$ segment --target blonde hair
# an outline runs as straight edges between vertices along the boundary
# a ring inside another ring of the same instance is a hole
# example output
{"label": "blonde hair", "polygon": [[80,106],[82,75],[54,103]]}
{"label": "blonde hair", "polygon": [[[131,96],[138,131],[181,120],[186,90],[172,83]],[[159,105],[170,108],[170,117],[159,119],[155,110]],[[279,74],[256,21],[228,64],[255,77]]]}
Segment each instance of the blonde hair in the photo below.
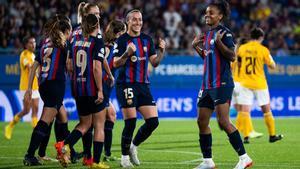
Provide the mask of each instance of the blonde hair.
{"label": "blonde hair", "polygon": [[98,7],[98,5],[97,4],[82,2],[78,5],[78,12],[77,19],[77,23],[80,24],[82,23],[82,18],[83,20],[84,16],[86,16],[91,8],[94,7]]}
{"label": "blonde hair", "polygon": [[141,13],[142,12],[138,9],[133,9],[129,11],[126,16],[126,22],[127,24],[129,20],[132,13],[136,13],[137,12]]}

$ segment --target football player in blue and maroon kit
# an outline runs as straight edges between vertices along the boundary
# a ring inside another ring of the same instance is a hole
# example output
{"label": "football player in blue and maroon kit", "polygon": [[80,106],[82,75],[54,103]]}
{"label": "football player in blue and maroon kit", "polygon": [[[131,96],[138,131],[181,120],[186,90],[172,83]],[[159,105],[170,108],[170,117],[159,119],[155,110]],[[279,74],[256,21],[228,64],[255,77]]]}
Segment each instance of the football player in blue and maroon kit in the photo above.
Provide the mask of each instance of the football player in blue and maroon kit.
{"label": "football player in blue and maroon kit", "polygon": [[65,92],[65,75],[67,52],[67,45],[66,40],[69,36],[72,29],[70,23],[69,19],[59,19],[63,17],[56,15],[48,20],[48,21],[44,26],[44,33],[45,39],[42,45],[39,56],[35,58],[32,71],[30,73],[29,79],[28,90],[26,91],[24,99],[29,99],[31,98],[33,78],[38,67],[40,69],[39,82],[39,91],[42,99],[44,103],[44,105],[41,117],[37,125],[34,129],[31,138],[30,144],[24,159],[23,161],[24,165],[40,165],[39,161],[34,157],[35,151],[39,147],[41,143],[49,134],[50,128],[49,130],[50,125],[57,114],[62,105]]}
{"label": "football player in blue and maroon kit", "polygon": [[59,142],[55,145],[60,156],[60,161],[63,166],[66,166],[69,162],[70,149],[88,130],[93,123],[94,130],[94,139],[93,143],[94,147],[93,156],[93,163],[91,168],[108,168],[110,167],[100,162],[100,157],[102,152],[104,139],[104,125],[106,113],[105,112],[105,100],[108,99],[103,96],[102,77],[102,65],[105,54],[105,48],[103,40],[97,37],[99,30],[99,18],[93,14],[89,14],[83,18],[81,27],[82,31],[81,35],[73,36],[70,42],[71,47],[70,54],[73,69],[72,74],[72,94],[75,98],[78,112],[80,119],[79,123],[67,138],[63,142]]}
{"label": "football player in blue and maroon kit", "polygon": [[[141,29],[143,24],[141,11],[135,9],[130,11],[129,11],[126,17],[126,21],[128,26],[128,31],[118,38],[115,50],[114,59],[114,67],[119,67],[116,88],[117,98],[122,110],[123,116],[125,123],[122,134],[121,148],[122,148],[121,166],[124,168],[132,167],[133,166],[130,160],[136,165],[141,165],[137,156],[137,147],[148,138],[159,125],[157,108],[149,87],[149,80],[147,72],[148,68],[148,62],[150,62],[153,67],[157,67],[164,56],[165,46],[165,41],[160,39],[159,44],[159,50],[157,55],[155,49],[155,48],[151,37],[141,32]],[[141,114],[146,122],[141,126],[132,142],[133,135],[136,124],[137,109]]]}
{"label": "football player in blue and maroon kit", "polygon": [[203,162],[195,169],[212,169],[216,167],[212,159],[212,136],[209,124],[210,117],[214,111],[216,111],[219,127],[227,133],[230,142],[233,148],[235,149],[239,156],[239,161],[234,169],[242,169],[250,167],[252,164],[251,158],[247,155],[242,141],[239,132],[231,122],[229,118],[229,108],[234,86],[230,66],[230,62],[235,60],[235,57],[233,36],[229,29],[222,25],[221,23],[229,14],[229,4],[225,1],[220,1],[218,2],[211,2],[206,9],[205,18],[206,24],[211,28],[203,35],[198,36],[193,40],[193,45],[198,54],[203,58],[204,62],[203,82],[199,93],[197,107],[198,105],[198,119],[197,119],[199,130],[199,138],[200,146],[203,156]]}
{"label": "football player in blue and maroon kit", "polygon": [[[126,24],[121,21],[117,20],[113,20],[107,26],[103,36],[105,44],[106,50],[106,59],[110,68],[111,72],[111,73],[114,77],[116,74],[116,68],[113,67],[113,57],[116,44],[116,39],[126,32]],[[112,137],[112,132],[116,118],[116,111],[113,104],[109,101],[108,101],[106,107],[107,113],[106,117],[105,126],[105,139],[104,146],[105,152],[104,161],[114,161],[118,160],[118,158],[114,156],[113,157],[111,153]],[[111,82],[111,78],[109,78],[109,74],[105,72],[103,72],[103,87],[104,95],[105,95],[109,98],[110,98],[112,90],[113,90],[114,86]]]}

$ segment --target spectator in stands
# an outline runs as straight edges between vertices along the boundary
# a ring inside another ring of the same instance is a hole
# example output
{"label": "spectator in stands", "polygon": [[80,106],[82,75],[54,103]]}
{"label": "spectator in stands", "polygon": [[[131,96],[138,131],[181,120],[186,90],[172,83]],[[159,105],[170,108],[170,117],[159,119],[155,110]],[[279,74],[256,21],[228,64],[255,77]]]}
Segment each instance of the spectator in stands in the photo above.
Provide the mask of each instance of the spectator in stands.
{"label": "spectator in stands", "polygon": [[[192,25],[196,24],[201,30],[204,29],[203,19],[203,14],[198,12],[204,10],[209,1],[207,0],[180,1],[168,0],[151,0],[145,1],[137,0],[133,1],[127,0],[104,0],[100,2],[93,0],[87,0],[90,2],[98,2],[102,7],[102,25],[107,25],[110,20],[115,19],[123,19],[124,13],[133,8],[139,8],[143,10],[145,31],[154,37],[158,29],[161,30],[169,43],[167,52],[171,54],[190,54],[186,44],[186,39],[191,39],[190,35],[186,29]],[[236,37],[247,37],[247,33],[254,24],[263,28],[266,33],[266,38],[264,44],[271,49],[271,53],[276,54],[278,49],[284,49],[289,55],[298,54],[294,51],[300,50],[300,22],[298,18],[300,17],[300,4],[298,0],[282,1],[269,1],[265,0],[255,1],[241,1],[234,0],[230,1],[232,9],[231,21],[228,25],[234,32]],[[18,1],[14,0],[8,1],[4,0],[0,2],[0,49],[9,50],[15,53],[19,46],[20,39],[29,34],[40,35],[42,26],[52,13],[63,13],[69,15],[73,23],[76,23],[76,7],[81,0],[69,0],[61,1],[53,0],[49,2],[37,0],[28,0]],[[284,37],[285,42],[277,46],[272,44],[280,33]],[[36,44],[40,44],[38,38]]]}

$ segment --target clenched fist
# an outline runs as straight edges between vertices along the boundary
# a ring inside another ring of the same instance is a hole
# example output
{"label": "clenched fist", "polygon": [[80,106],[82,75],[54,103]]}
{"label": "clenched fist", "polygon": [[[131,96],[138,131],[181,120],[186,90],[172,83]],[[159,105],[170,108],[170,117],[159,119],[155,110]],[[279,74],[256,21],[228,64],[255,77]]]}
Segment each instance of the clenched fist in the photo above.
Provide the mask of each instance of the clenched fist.
{"label": "clenched fist", "polygon": [[163,39],[159,38],[159,46],[160,50],[164,51],[166,47],[166,43]]}
{"label": "clenched fist", "polygon": [[135,47],[134,43],[130,42],[132,43],[129,43],[126,50],[128,54],[128,56],[129,56],[133,55],[136,50],[136,45]]}

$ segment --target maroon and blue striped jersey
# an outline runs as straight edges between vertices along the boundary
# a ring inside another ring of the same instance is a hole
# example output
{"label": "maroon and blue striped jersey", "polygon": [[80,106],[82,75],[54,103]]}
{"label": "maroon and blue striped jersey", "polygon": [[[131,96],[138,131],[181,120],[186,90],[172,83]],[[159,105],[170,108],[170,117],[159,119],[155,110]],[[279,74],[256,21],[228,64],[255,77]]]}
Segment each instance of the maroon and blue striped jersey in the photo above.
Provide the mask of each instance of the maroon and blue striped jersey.
{"label": "maroon and blue striped jersey", "polygon": [[[106,46],[106,50],[107,48],[106,53],[107,57],[106,58],[110,69],[113,76],[116,77],[116,75],[117,69],[113,67],[113,60],[114,52],[116,45],[115,41],[114,43],[110,44],[107,44]],[[105,70],[103,68],[103,79],[104,83],[102,84],[106,85],[105,89],[102,90],[108,90],[104,92],[108,93],[107,94],[109,98],[110,97],[112,90],[114,86],[110,86],[109,83],[110,83],[109,81],[109,77]]]}
{"label": "maroon and blue striped jersey", "polygon": [[127,33],[125,33],[117,39],[117,44],[115,49],[114,50],[114,57],[119,57],[123,55],[123,54],[126,50],[128,44],[132,42],[136,47],[136,51],[133,55],[128,58],[124,66],[121,67],[118,71],[117,83],[151,83],[149,82],[148,71],[148,67],[149,57],[156,54],[155,47],[153,41],[151,37],[143,33],[136,37],[132,37]]}
{"label": "maroon and blue striped jersey", "polygon": [[215,41],[217,32],[220,30],[225,33],[222,39],[221,38],[222,41],[228,48],[233,49],[235,45],[231,31],[227,28],[221,25],[220,25],[213,29],[212,29],[205,33],[203,45],[204,45],[204,51],[202,56],[204,60],[204,67],[203,80],[201,89],[210,89],[224,87],[234,87],[230,64],[230,61],[224,57],[220,50],[218,49],[216,44]]}
{"label": "maroon and blue striped jersey", "polygon": [[71,79],[72,81],[72,93],[74,97],[83,96],[97,96],[98,91],[95,80],[93,70],[93,61],[96,60],[102,62],[105,55],[105,49],[103,40],[93,36],[85,37],[81,34],[77,34],[71,38],[69,52],[70,50],[70,58],[72,58],[74,71]]}
{"label": "maroon and blue striped jersey", "polygon": [[65,81],[66,77],[65,72],[66,74],[66,65],[67,51],[67,47],[63,48],[59,48],[55,47],[50,39],[51,38],[46,38],[46,39],[42,41],[42,43],[39,56],[34,59],[40,64],[39,84],[42,84],[44,81],[49,80],[60,80]]}
{"label": "maroon and blue striped jersey", "polygon": [[[113,76],[115,76],[116,68],[113,67],[113,58],[114,54],[113,56],[114,48],[116,47],[116,43],[114,42],[115,43],[106,45],[106,49],[109,49],[107,50],[106,51],[107,56],[106,58],[110,69]],[[107,81],[109,77],[108,78],[108,74],[104,71],[103,72],[103,80],[106,81]]]}

